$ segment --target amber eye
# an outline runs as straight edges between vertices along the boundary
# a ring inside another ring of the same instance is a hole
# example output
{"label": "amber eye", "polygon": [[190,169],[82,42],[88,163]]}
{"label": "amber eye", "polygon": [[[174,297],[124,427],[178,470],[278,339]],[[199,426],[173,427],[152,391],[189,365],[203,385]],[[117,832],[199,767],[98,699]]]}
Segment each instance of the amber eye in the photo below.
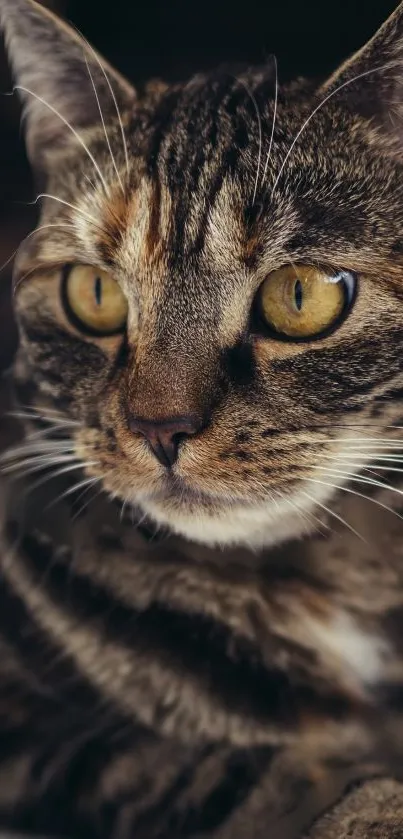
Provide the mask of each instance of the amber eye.
{"label": "amber eye", "polygon": [[102,335],[110,335],[121,331],[125,326],[127,315],[127,300],[115,280],[106,272],[89,265],[78,265],[70,268],[64,278],[62,292],[63,300],[67,314],[75,325],[88,333]]}
{"label": "amber eye", "polygon": [[292,340],[302,340],[320,336],[341,322],[353,301],[356,282],[354,275],[347,271],[334,271],[319,267],[305,264],[287,265],[271,273],[263,283],[258,292],[257,301],[260,317],[268,328],[280,338]]}

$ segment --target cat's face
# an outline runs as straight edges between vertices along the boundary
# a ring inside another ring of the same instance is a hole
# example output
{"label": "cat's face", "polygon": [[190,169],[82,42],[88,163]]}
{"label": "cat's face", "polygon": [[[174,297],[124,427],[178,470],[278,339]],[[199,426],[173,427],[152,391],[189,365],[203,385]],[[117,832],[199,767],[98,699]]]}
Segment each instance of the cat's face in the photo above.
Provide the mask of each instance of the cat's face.
{"label": "cat's face", "polygon": [[93,52],[29,0],[0,0],[10,51],[19,83],[29,90],[28,147],[45,185],[40,227],[23,245],[16,264],[16,307],[22,340],[15,370],[20,383],[29,383],[32,404],[53,406],[78,423],[71,426],[77,456],[108,491],[186,537],[209,543],[269,544],[310,529],[335,490],[372,460],[381,431],[399,418],[403,383],[403,99],[397,59],[402,60],[402,6],[373,42],[319,91],[302,84],[277,91],[274,66],[235,75],[225,71],[172,88],[156,85],[140,100],[118,75],[107,69],[122,118],[120,126],[106,78]]}

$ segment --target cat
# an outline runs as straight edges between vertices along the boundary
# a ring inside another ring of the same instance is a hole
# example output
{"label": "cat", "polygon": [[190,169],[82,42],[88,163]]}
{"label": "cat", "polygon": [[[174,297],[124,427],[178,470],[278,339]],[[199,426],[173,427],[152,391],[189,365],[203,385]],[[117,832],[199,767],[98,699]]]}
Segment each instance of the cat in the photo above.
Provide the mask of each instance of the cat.
{"label": "cat", "polygon": [[[403,801],[400,780],[375,781],[374,776],[398,773],[401,761],[402,629],[402,524],[400,487],[403,411],[402,323],[403,225],[403,3],[364,48],[321,84],[301,80],[280,86],[275,60],[256,68],[226,68],[171,85],[154,81],[138,92],[97,54],[84,38],[32,0],[0,0],[0,19],[17,88],[23,99],[27,150],[39,188],[40,222],[20,247],[15,262],[13,296],[20,337],[16,360],[3,388],[10,405],[2,421],[0,641],[0,827],[74,839],[297,838],[354,783],[352,813],[367,793]],[[368,819],[359,836],[374,835]],[[318,821],[313,836],[329,835]]]}

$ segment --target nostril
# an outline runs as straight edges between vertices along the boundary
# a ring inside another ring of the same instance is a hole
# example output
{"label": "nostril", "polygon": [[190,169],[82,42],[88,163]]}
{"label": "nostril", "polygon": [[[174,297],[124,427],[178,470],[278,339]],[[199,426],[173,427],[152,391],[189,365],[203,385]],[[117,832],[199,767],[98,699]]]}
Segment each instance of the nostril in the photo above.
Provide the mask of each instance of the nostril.
{"label": "nostril", "polygon": [[179,447],[182,442],[188,437],[193,435],[183,432],[178,432],[172,436],[172,444],[178,447]]}
{"label": "nostril", "polygon": [[179,444],[176,444],[173,439],[169,441],[168,440],[164,441],[160,439],[154,440],[148,438],[148,443],[153,453],[159,462],[165,467],[170,468],[176,462],[178,455]]}
{"label": "nostril", "polygon": [[141,434],[147,441],[152,451],[155,456],[163,466],[170,467],[176,462],[180,445],[187,437],[195,436],[201,427],[201,422],[197,420],[194,416],[170,418],[165,420],[150,420],[134,416],[129,417],[129,428],[134,433]]}

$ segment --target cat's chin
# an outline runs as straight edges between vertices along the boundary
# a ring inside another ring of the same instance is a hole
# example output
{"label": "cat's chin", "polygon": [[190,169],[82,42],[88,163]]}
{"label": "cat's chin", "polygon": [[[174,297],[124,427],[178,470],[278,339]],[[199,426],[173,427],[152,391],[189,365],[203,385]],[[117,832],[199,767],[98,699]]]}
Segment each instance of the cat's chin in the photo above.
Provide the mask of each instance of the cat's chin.
{"label": "cat's chin", "polygon": [[145,514],[159,526],[167,528],[186,539],[212,547],[244,546],[256,550],[300,537],[312,531],[316,521],[303,514],[308,512],[307,503],[303,504],[299,497],[297,509],[295,500],[291,499],[254,503],[224,503],[196,504],[187,505],[185,500],[180,504],[171,502],[167,499],[149,497],[141,500],[139,505]]}

